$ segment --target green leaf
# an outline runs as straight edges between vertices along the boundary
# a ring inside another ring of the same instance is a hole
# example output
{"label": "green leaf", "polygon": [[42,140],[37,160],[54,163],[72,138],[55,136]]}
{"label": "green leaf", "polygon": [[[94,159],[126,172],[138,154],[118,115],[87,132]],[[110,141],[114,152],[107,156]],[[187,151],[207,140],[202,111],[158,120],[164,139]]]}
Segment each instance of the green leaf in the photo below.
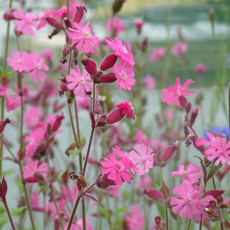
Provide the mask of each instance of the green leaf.
{"label": "green leaf", "polygon": [[0,206],[0,214],[5,213],[5,207],[4,206]]}
{"label": "green leaf", "polygon": [[213,167],[211,169],[208,174],[207,179],[207,181],[212,178],[215,174],[222,166],[221,162],[220,161],[219,165],[216,166],[216,165]]}
{"label": "green leaf", "polygon": [[14,74],[15,74],[14,70],[13,72],[6,73],[5,74],[1,68],[0,69],[0,77],[2,78],[3,77],[7,79],[8,79]]}
{"label": "green leaf", "polygon": [[11,212],[11,216],[14,217],[16,217],[21,216],[26,208],[25,206],[15,209],[13,209],[9,212]]}
{"label": "green leaf", "polygon": [[124,212],[127,208],[129,206],[124,206],[126,207],[122,207],[120,208],[111,215],[115,215],[120,212]]}
{"label": "green leaf", "polygon": [[7,170],[2,172],[2,176],[5,176],[13,173],[15,170]]}
{"label": "green leaf", "polygon": [[61,171],[61,170],[58,172],[51,178],[50,183],[52,184],[57,180],[58,176],[58,175]]}
{"label": "green leaf", "polygon": [[74,158],[79,154],[80,154],[83,148],[79,148],[81,149],[73,150],[69,150],[69,152],[72,156],[72,158]]}
{"label": "green leaf", "polygon": [[105,215],[106,219],[109,220],[110,218],[110,214],[109,210],[106,209],[98,205],[97,206],[101,212]]}
{"label": "green leaf", "polygon": [[86,140],[85,136],[81,133],[83,132],[80,132],[80,138],[81,148],[83,148],[85,146]]}
{"label": "green leaf", "polygon": [[38,193],[38,194],[42,192],[47,190],[47,189],[50,187],[46,185],[42,187],[41,188]]}

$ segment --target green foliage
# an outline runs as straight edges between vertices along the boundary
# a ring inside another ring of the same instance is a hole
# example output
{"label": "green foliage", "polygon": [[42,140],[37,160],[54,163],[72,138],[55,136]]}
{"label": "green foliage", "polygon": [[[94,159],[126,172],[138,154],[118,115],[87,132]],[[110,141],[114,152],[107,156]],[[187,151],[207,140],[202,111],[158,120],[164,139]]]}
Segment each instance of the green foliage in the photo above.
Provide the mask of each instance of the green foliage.
{"label": "green foliage", "polygon": [[71,153],[72,158],[74,158],[79,154],[80,154],[83,148],[79,148],[81,149],[73,150],[69,150],[70,155]]}

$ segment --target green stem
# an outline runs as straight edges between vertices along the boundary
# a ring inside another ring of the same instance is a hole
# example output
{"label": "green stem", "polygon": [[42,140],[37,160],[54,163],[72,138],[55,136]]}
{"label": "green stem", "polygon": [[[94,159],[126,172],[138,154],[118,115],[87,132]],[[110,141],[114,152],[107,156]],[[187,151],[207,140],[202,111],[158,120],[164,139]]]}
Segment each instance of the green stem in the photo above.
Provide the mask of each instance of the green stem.
{"label": "green stem", "polygon": [[11,216],[8,206],[6,200],[3,200],[4,205],[9,219],[11,226],[13,230],[16,230]]}
{"label": "green stem", "polygon": [[79,149],[79,145],[77,144],[80,142],[78,142],[75,130],[73,120],[71,109],[71,107],[69,103],[68,102],[68,107],[70,118],[71,125],[74,137],[74,139],[76,143],[78,149]]}
{"label": "green stem", "polygon": [[111,221],[110,211],[109,200],[109,192],[107,191],[106,197],[107,209],[109,212],[108,220],[109,228],[111,230],[112,230]]}
{"label": "green stem", "polygon": [[190,228],[192,219],[190,219],[186,230],[189,230]]}
{"label": "green stem", "polygon": [[203,215],[201,213],[201,219],[199,225],[199,230],[202,230],[203,220]]}
{"label": "green stem", "polygon": [[230,139],[230,82],[229,80],[229,84],[228,95],[228,110],[229,124],[229,141]]}

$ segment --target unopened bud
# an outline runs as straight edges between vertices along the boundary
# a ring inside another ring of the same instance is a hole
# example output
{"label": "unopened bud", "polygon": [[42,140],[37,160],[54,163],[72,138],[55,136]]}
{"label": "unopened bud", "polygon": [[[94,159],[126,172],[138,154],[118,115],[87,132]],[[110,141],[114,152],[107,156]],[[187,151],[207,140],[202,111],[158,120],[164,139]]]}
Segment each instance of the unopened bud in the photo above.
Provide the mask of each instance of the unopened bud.
{"label": "unopened bud", "polygon": [[55,19],[51,17],[47,17],[46,20],[49,24],[57,29],[62,30],[64,30],[64,27],[61,25],[63,24],[61,24]]}
{"label": "unopened bud", "polygon": [[188,104],[187,99],[183,96],[181,96],[183,95],[179,96],[179,101],[181,105],[185,110],[187,105]]}
{"label": "unopened bud", "polygon": [[70,28],[72,28],[72,24],[68,18],[66,17],[64,18],[64,22],[65,24],[67,29]]}
{"label": "unopened bud", "polygon": [[102,75],[100,78],[100,82],[103,83],[112,83],[116,81],[117,79],[116,74],[115,74],[111,72],[112,73],[105,74],[107,75]]}
{"label": "unopened bud", "polygon": [[188,103],[185,108],[186,112],[187,115],[190,111],[192,106],[192,104],[190,103]]}
{"label": "unopened bud", "polygon": [[3,19],[7,21],[12,20],[16,19],[15,18],[13,14],[11,13],[4,13],[3,18]]}
{"label": "unopened bud", "polygon": [[162,217],[159,216],[155,217],[155,222],[158,227],[161,223],[161,218]]}
{"label": "unopened bud", "polygon": [[163,155],[162,153],[161,160],[164,161],[169,161],[167,160],[171,159],[175,152],[178,148],[179,141],[177,141],[177,142],[172,145],[174,146],[171,146],[165,149]]}
{"label": "unopened bud", "polygon": [[106,189],[107,188],[111,185],[116,185],[114,181],[108,179],[107,176],[108,175],[105,175],[101,173],[101,174],[98,175],[95,182],[96,186],[102,189]]}
{"label": "unopened bud", "polygon": [[105,58],[100,65],[100,70],[105,71],[108,69],[113,67],[117,60],[117,55],[113,54],[106,56]]}
{"label": "unopened bud", "polygon": [[68,90],[67,84],[64,83],[60,85],[59,95],[61,96],[65,93],[64,92]]}
{"label": "unopened bud", "polygon": [[49,36],[48,34],[48,38],[51,39],[52,39],[52,37],[58,34],[61,30],[62,29],[59,29],[55,28]]}
{"label": "unopened bud", "polygon": [[101,116],[100,117],[97,122],[96,125],[96,127],[102,127],[106,125],[107,123],[107,118],[106,114],[104,114]]}
{"label": "unopened bud", "polygon": [[144,53],[147,49],[148,47],[148,37],[145,37],[141,45],[141,48]]}
{"label": "unopened bud", "polygon": [[68,45],[67,45],[63,48],[62,52],[62,56],[65,57],[71,52],[72,48],[72,46]]}
{"label": "unopened bud", "polygon": [[7,118],[3,121],[0,121],[0,135],[2,133],[6,125],[11,122],[11,118]]}
{"label": "unopened bud", "polygon": [[124,118],[125,114],[123,114],[123,110],[122,108],[118,108],[114,110],[107,116],[107,123],[109,124],[113,124],[119,121]]}
{"label": "unopened bud", "polygon": [[7,199],[5,198],[7,191],[7,184],[4,178],[4,176],[2,182],[0,182],[0,196],[3,202],[4,201]]}
{"label": "unopened bud", "polygon": [[77,5],[76,10],[77,8],[76,13],[74,17],[73,22],[80,23],[81,19],[82,20],[84,13],[84,11],[87,12],[87,10],[85,6],[83,5],[79,6],[78,7]]}
{"label": "unopened bud", "polygon": [[135,27],[136,27],[137,34],[141,34],[142,28],[145,23],[145,22],[141,20],[137,20],[135,23]]}
{"label": "unopened bud", "polygon": [[86,70],[90,75],[95,76],[97,73],[97,66],[96,62],[95,62],[92,60],[87,59],[89,60],[86,61],[82,60],[83,65],[84,65]]}
{"label": "unopened bud", "polygon": [[189,134],[188,126],[186,122],[184,125],[184,132],[186,138]]}
{"label": "unopened bud", "polygon": [[223,193],[224,195],[225,190],[211,190],[207,191],[204,193],[204,197],[210,195],[211,195],[215,198],[216,198],[222,195]]}
{"label": "unopened bud", "polygon": [[113,6],[112,7],[113,15],[114,15],[118,12],[119,12],[122,6],[125,1],[118,0],[114,0]]}
{"label": "unopened bud", "polygon": [[61,124],[61,122],[65,117],[62,115],[57,115],[55,118],[55,120],[52,127],[52,131],[55,132],[58,130]]}
{"label": "unopened bud", "polygon": [[212,22],[213,21],[216,19],[216,13],[214,9],[210,9],[209,12],[209,18]]}
{"label": "unopened bud", "polygon": [[196,107],[193,111],[190,118],[190,127],[192,127],[195,122],[196,119],[198,114],[198,107]]}
{"label": "unopened bud", "polygon": [[164,199],[164,197],[163,193],[157,190],[153,189],[147,189],[149,190],[144,189],[142,193],[143,194],[147,195],[149,197],[154,200],[160,201]]}

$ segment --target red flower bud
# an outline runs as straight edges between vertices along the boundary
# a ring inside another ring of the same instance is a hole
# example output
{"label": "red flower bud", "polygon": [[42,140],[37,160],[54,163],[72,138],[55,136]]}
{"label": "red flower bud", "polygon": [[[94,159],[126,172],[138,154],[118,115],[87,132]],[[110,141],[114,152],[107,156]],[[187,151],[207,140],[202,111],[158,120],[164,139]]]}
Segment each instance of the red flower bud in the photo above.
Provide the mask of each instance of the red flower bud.
{"label": "red flower bud", "polygon": [[171,146],[165,149],[164,153],[162,154],[161,159],[163,161],[168,161],[174,154],[176,150],[177,148],[178,150],[178,146],[179,142],[178,140],[177,142],[172,145],[174,146]]}
{"label": "red flower bud", "polygon": [[11,13],[4,13],[3,18],[3,19],[7,21],[12,20],[16,19],[15,18],[13,14]]}
{"label": "red flower bud", "polygon": [[61,24],[55,19],[51,17],[47,17],[46,20],[49,24],[57,29],[62,30],[64,30],[64,27],[61,25],[63,24]]}
{"label": "red flower bud", "polygon": [[117,56],[114,54],[110,54],[112,55],[109,55],[106,57],[105,58],[100,65],[100,70],[105,71],[108,69],[113,67],[117,60]]}
{"label": "red flower bud", "polygon": [[68,90],[67,84],[64,83],[60,85],[59,95],[61,96],[65,93],[64,92]]}
{"label": "red flower bud", "polygon": [[97,66],[96,62],[93,61],[88,59],[89,60],[83,61],[85,60],[82,60],[82,64],[84,65],[86,70],[90,75],[95,76],[97,73]]}
{"label": "red flower bud", "polygon": [[191,115],[190,122],[190,127],[192,127],[195,122],[196,119],[198,114],[198,107],[196,107],[193,111]]}
{"label": "red flower bud", "polygon": [[11,119],[12,118],[7,118],[3,121],[0,121],[0,135],[2,133],[6,125],[6,124],[10,123]]}
{"label": "red flower bud", "polygon": [[0,196],[3,202],[4,201],[7,199],[5,198],[7,191],[7,184],[3,176],[3,179],[1,183],[0,184]]}
{"label": "red flower bud", "polygon": [[67,29],[70,28],[72,28],[72,24],[68,18],[66,17],[64,18],[64,22],[65,24]]}
{"label": "red flower bud", "polygon": [[100,77],[100,82],[103,83],[112,83],[116,81],[117,79],[116,74],[115,74],[111,72],[112,73],[109,73]]}
{"label": "red flower bud", "polygon": [[107,123],[109,124],[113,124],[119,121],[124,118],[125,114],[122,113],[123,109],[122,108],[118,108],[114,110],[107,116]]}
{"label": "red flower bud", "polygon": [[97,122],[96,125],[96,127],[102,127],[106,125],[107,123],[107,118],[106,114],[104,114],[101,116],[100,117]]}
{"label": "red flower bud", "polygon": [[64,116],[62,115],[57,115],[55,118],[55,120],[52,127],[52,131],[55,132],[57,131],[61,124],[62,119],[64,119]]}
{"label": "red flower bud", "polygon": [[187,114],[190,112],[192,105],[191,103],[188,103],[185,108]]}
{"label": "red flower bud", "polygon": [[160,191],[153,189],[147,189],[149,190],[143,189],[145,190],[141,193],[148,195],[147,196],[154,200],[160,201],[164,199],[164,197],[163,193],[160,192]]}
{"label": "red flower bud", "polygon": [[67,45],[63,48],[62,52],[62,56],[65,57],[71,52],[72,48],[72,46],[68,45]]}
{"label": "red flower bud", "polygon": [[183,96],[181,96],[183,95],[179,96],[179,101],[181,105],[185,110],[187,105],[188,104],[187,99]]}
{"label": "red flower bud", "polygon": [[25,178],[22,182],[25,184],[26,183],[34,183],[38,182],[38,179],[36,177],[32,176],[33,177],[29,177]]}
{"label": "red flower bud", "polygon": [[61,30],[62,29],[59,29],[55,28],[49,36],[48,34],[48,38],[51,39],[52,39],[52,37],[58,34]]}
{"label": "red flower bud", "polygon": [[116,185],[114,181],[108,179],[107,176],[108,175],[105,175],[101,173],[101,174],[98,175],[95,182],[97,187],[102,188],[100,189],[104,189],[108,188],[109,185]]}
{"label": "red flower bud", "polygon": [[162,217],[159,216],[155,217],[155,222],[158,227],[161,223],[161,218]]}
{"label": "red flower bud", "polygon": [[83,5],[79,6],[76,7],[77,10],[73,20],[73,22],[80,23],[81,19],[82,20],[84,13],[84,11],[87,12],[87,10],[85,6]]}
{"label": "red flower bud", "polygon": [[210,191],[206,191],[204,194],[204,198],[205,197],[209,195],[211,195],[215,198],[216,198],[222,195],[223,193],[224,195],[225,190],[209,190]]}

